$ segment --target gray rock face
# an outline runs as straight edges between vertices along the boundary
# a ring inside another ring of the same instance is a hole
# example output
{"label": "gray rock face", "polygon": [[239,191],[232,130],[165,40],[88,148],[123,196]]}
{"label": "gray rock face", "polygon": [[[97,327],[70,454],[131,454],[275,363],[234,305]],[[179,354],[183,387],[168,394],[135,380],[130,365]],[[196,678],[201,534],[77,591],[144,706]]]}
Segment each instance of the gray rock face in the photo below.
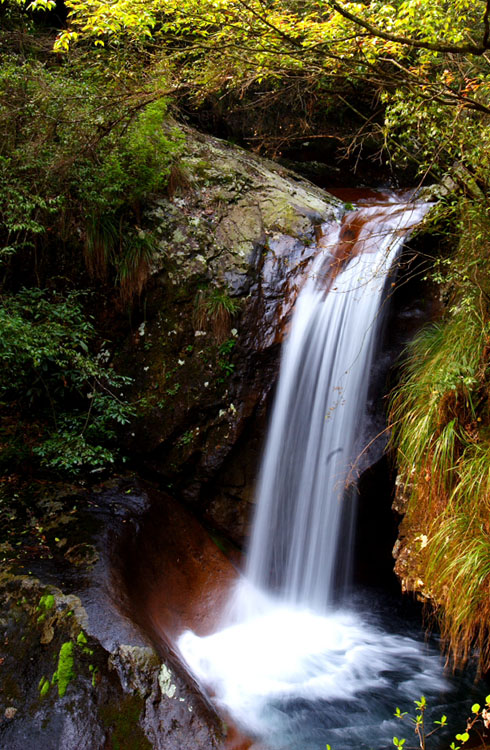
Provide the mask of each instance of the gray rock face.
{"label": "gray rock face", "polygon": [[313,236],[313,228],[338,216],[340,203],[326,192],[276,164],[212,137],[201,135],[189,129],[186,133],[186,155],[180,166],[180,177],[173,198],[157,200],[155,206],[149,208],[161,248],[152,271],[157,274],[171,265],[170,277],[174,285],[183,283],[196,276],[217,284],[225,284],[233,295],[241,296],[248,293],[256,267],[257,256],[267,249],[269,237],[294,237],[310,243]]}
{"label": "gray rock face", "polygon": [[263,409],[276,378],[279,346],[292,304],[309,268],[323,224],[339,219],[343,205],[324,191],[278,165],[223,142],[188,130],[185,153],[172,197],[158,199],[146,211],[159,245],[146,301],[146,318],[117,357],[136,380],[135,394],[148,404],[144,418],[132,425],[128,435],[128,450],[171,486],[201,517],[206,516],[239,541],[243,539],[249,510],[249,488],[231,498],[228,492],[208,502],[203,488],[225,471],[239,444]]}

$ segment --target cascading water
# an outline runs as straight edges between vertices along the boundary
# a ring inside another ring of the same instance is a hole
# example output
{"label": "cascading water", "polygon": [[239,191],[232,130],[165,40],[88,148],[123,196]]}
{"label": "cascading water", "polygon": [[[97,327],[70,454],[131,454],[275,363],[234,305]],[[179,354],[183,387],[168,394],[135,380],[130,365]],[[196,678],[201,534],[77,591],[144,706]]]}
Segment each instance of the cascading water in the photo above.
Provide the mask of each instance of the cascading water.
{"label": "cascading water", "polygon": [[339,605],[335,593],[347,582],[351,544],[344,509],[345,487],[361,442],[369,377],[387,275],[408,231],[423,218],[427,204],[394,204],[361,208],[349,226],[330,228],[297,301],[281,365],[279,383],[258,488],[258,502],[246,572],[219,632],[201,639],[188,631],[179,640],[180,651],[198,679],[212,690],[218,703],[249,733],[259,738],[261,747],[300,750],[323,748],[328,741],[335,749],[390,745],[394,729],[387,720],[396,705],[428,692],[437,693],[445,688],[438,656],[419,641],[390,632],[373,620],[372,612]]}

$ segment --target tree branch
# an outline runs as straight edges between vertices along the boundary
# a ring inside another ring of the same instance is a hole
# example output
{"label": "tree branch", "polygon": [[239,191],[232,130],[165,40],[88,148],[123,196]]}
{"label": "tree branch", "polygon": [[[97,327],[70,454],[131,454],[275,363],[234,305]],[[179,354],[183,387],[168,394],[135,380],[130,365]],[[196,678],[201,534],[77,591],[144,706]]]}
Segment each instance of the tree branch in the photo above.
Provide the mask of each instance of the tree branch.
{"label": "tree branch", "polygon": [[469,45],[448,45],[428,42],[396,35],[382,30],[350,12],[338,3],[337,0],[328,0],[329,5],[343,17],[368,31],[373,36],[406,46],[421,49],[425,49],[441,53],[481,55],[489,48],[490,24],[490,0],[488,0],[484,17],[485,33],[481,45],[467,44]]}
{"label": "tree branch", "polygon": [[286,41],[293,45],[293,46],[301,48],[302,46],[299,42],[284,31],[273,24],[263,15],[257,11],[247,3],[242,0],[238,0],[240,4],[245,8],[255,17],[280,36]]}

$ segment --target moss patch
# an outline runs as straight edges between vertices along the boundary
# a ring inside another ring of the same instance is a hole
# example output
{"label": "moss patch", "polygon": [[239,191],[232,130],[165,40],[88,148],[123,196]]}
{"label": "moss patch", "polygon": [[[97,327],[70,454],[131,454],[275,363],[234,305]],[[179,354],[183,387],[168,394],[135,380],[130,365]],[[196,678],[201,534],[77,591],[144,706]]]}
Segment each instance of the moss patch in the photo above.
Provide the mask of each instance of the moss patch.
{"label": "moss patch", "polygon": [[60,697],[64,697],[69,683],[75,678],[74,663],[74,645],[72,641],[64,642],[60,649],[57,669],[53,676],[52,682],[58,684],[58,692]]}
{"label": "moss patch", "polygon": [[51,594],[46,594],[41,597],[41,598],[39,602],[39,609],[42,609],[49,610],[53,608],[55,604],[55,600],[53,595]]}
{"label": "moss patch", "polygon": [[151,750],[152,746],[139,724],[139,719],[144,707],[144,700],[138,696],[125,696],[121,702],[108,704],[100,708],[100,715],[105,726],[111,732],[106,750]]}
{"label": "moss patch", "polygon": [[83,630],[78,634],[76,641],[77,639],[77,644],[80,646],[85,646],[88,642]]}
{"label": "moss patch", "polygon": [[50,687],[50,683],[48,679],[47,678],[43,676],[40,681],[39,684],[39,693],[41,698],[43,698],[48,692]]}

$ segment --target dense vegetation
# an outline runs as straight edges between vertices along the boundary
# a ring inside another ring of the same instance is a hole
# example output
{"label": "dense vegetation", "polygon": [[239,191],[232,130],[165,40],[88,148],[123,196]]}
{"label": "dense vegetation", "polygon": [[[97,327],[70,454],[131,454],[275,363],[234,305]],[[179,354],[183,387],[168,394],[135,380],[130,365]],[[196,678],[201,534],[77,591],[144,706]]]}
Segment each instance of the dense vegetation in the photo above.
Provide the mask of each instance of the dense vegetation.
{"label": "dense vegetation", "polygon": [[[452,194],[439,206],[436,224],[445,248],[434,269],[446,311],[438,324],[421,333],[409,350],[404,380],[394,396],[392,413],[403,494],[409,496],[404,532],[413,550],[413,577],[436,604],[444,634],[457,663],[464,661],[476,643],[483,667],[490,665],[490,547],[488,515],[490,499],[489,365],[490,279],[486,265],[489,245],[490,2],[483,0],[372,0],[367,4],[337,0],[115,0],[67,0],[63,6],[69,16],[50,33],[39,10],[54,12],[55,2],[38,0],[30,4],[11,1],[0,4],[2,22],[0,84],[0,226],[3,291],[0,324],[0,357],[12,370],[0,376],[3,410],[4,460],[26,451],[48,467],[75,470],[113,460],[116,448],[114,425],[129,418],[136,408],[119,395],[122,382],[102,358],[103,336],[87,312],[94,278],[123,307],[135,302],[144,287],[153,251],[151,234],[141,223],[141,200],[166,186],[181,148],[178,132],[169,122],[168,106],[195,111],[224,107],[243,121],[239,132],[254,146],[276,153],[306,138],[338,138],[346,154],[362,155],[367,145],[396,175],[403,166],[415,181],[444,180]],[[342,119],[355,123],[347,141],[342,136]]]}
{"label": "dense vegetation", "polygon": [[[2,406],[0,462],[11,470],[28,462],[70,473],[103,467],[117,458],[116,428],[136,413],[125,392],[130,379],[116,374],[110,365],[110,352],[103,317],[115,318],[110,309],[126,311],[139,296],[147,278],[154,245],[152,234],[142,223],[141,205],[146,196],[166,187],[173,163],[182,149],[178,130],[169,123],[161,71],[143,72],[144,60],[133,59],[128,52],[121,61],[103,54],[86,57],[83,52],[64,59],[52,58],[53,35],[39,29],[27,18],[8,6],[1,8],[6,28],[0,39],[3,54],[0,70],[0,271],[2,275],[2,308],[0,312],[0,395]],[[130,61],[134,70],[126,75],[124,65]]]}
{"label": "dense vegetation", "polygon": [[483,668],[489,664],[490,584],[489,502],[490,498],[490,389],[490,333],[489,304],[490,280],[487,263],[490,232],[488,209],[484,201],[459,200],[458,204],[460,241],[455,255],[440,261],[441,271],[435,272],[447,301],[447,311],[443,319],[420,333],[408,348],[404,380],[393,399],[392,416],[402,492],[407,503],[403,529],[411,550],[410,568],[411,586],[431,597],[441,615],[442,633],[457,665],[465,661],[476,643]]}

